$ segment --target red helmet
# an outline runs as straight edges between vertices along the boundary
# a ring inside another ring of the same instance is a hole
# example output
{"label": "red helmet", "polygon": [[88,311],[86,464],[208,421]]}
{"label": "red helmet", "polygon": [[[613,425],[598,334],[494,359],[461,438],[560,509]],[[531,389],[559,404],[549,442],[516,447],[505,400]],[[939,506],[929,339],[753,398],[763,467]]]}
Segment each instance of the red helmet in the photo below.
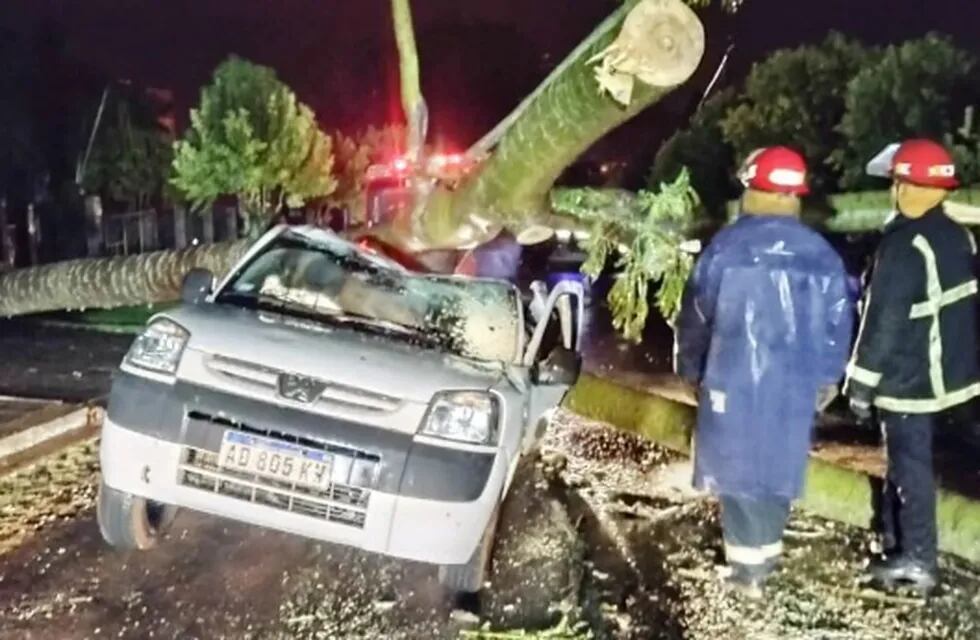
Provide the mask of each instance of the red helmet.
{"label": "red helmet", "polygon": [[806,195],[809,191],[807,180],[807,169],[805,161],[801,155],[792,149],[782,146],[775,146],[756,150],[748,156],[737,175],[744,187],[761,191],[799,195]]}
{"label": "red helmet", "polygon": [[914,139],[903,142],[894,153],[890,165],[890,174],[895,180],[927,187],[935,187],[945,189],[955,189],[958,185],[954,161],[950,153],[939,143],[926,139]]}

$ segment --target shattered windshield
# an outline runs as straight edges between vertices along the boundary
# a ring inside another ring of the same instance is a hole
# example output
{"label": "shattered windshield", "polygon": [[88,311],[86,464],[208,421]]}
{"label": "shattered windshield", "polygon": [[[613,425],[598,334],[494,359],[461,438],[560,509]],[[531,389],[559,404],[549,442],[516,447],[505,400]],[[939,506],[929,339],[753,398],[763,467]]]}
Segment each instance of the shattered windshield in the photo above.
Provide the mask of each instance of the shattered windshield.
{"label": "shattered windshield", "polygon": [[519,361],[519,325],[517,292],[505,282],[413,274],[387,258],[363,251],[327,232],[318,230],[288,231],[282,233],[237,271],[216,298],[216,302],[269,310],[284,314],[331,323],[350,325],[478,360],[512,362]]}

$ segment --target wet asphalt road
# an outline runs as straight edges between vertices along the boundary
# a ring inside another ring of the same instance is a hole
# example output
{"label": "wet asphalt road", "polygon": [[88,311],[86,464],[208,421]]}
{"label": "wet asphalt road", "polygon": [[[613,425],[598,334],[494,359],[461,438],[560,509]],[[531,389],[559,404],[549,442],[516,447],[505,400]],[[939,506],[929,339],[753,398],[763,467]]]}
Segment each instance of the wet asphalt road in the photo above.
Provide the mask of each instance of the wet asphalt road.
{"label": "wet asphalt road", "polygon": [[0,320],[0,395],[7,395],[81,402],[100,397],[108,393],[112,373],[121,360],[132,341],[132,336],[60,328],[25,320]]}

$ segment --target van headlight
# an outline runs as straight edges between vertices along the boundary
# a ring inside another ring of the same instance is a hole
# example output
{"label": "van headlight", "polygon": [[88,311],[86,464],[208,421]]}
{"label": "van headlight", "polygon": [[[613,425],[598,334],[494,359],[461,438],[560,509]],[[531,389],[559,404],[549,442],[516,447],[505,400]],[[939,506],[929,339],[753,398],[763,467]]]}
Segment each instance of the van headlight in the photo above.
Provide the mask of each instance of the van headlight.
{"label": "van headlight", "polygon": [[124,362],[132,366],[152,371],[171,375],[175,374],[183,351],[189,337],[187,330],[171,320],[165,319],[153,320],[134,341],[125,357]]}
{"label": "van headlight", "polygon": [[491,445],[496,444],[498,428],[498,410],[496,397],[488,393],[473,391],[443,392],[434,396],[419,433],[425,435],[466,443]]}

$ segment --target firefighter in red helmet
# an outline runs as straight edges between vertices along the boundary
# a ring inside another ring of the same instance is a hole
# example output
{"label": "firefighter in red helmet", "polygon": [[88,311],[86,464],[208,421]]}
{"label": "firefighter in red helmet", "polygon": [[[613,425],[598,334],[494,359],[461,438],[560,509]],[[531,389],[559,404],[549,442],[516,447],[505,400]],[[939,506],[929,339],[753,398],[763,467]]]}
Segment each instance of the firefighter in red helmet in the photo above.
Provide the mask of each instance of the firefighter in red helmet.
{"label": "firefighter in red helmet", "polygon": [[887,224],[876,255],[858,337],[848,369],[845,390],[856,416],[869,420],[875,411],[885,438],[888,466],[882,502],[882,556],[873,558],[869,568],[872,578],[883,587],[909,585],[926,594],[938,583],[937,558],[936,499],[932,462],[932,436],[937,414],[980,396],[980,373],[977,361],[977,283],[973,269],[977,245],[971,233],[947,216],[942,205],[949,192],[958,186],[954,161],[945,148],[930,140],[915,139],[889,146],[867,165],[869,174],[892,178],[892,198],[897,212]]}
{"label": "firefighter in red helmet", "polygon": [[685,289],[676,326],[676,371],[700,389],[694,457],[694,485],[719,495],[728,583],[746,595],[760,598],[765,583],[781,557],[783,532],[791,503],[801,492],[817,405],[823,389],[834,388],[843,375],[851,341],[852,315],[847,276],[841,259],[825,239],[800,221],[801,196],[807,192],[807,170],[802,156],[786,147],[771,147],[751,154],[738,174],[745,187],[738,220],[717,234],[699,258]]}
{"label": "firefighter in red helmet", "polygon": [[780,194],[797,197],[807,195],[809,191],[806,165],[802,156],[790,148],[782,146],[775,146],[755,150],[744,161],[737,176],[745,188],[763,193]]}

